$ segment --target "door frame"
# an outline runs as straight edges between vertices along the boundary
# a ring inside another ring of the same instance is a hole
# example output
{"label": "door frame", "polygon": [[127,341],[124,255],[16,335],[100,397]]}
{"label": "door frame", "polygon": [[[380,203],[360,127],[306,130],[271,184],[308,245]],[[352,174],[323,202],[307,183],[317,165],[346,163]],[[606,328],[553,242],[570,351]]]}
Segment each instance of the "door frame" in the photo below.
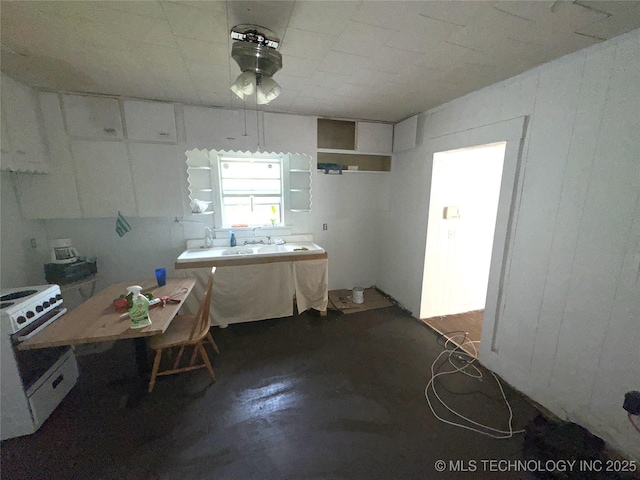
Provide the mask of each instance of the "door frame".
{"label": "door frame", "polygon": [[[491,260],[480,350],[480,360],[486,364],[496,359],[499,351],[499,328],[504,307],[503,289],[508,280],[511,257],[511,249],[515,232],[524,175],[521,169],[523,155],[527,146],[527,131],[529,124],[529,115],[440,136],[429,140],[429,155],[432,165],[434,155],[439,152],[501,142],[506,142],[505,153]],[[420,305],[422,308],[422,288]],[[424,246],[426,256],[426,240]]]}

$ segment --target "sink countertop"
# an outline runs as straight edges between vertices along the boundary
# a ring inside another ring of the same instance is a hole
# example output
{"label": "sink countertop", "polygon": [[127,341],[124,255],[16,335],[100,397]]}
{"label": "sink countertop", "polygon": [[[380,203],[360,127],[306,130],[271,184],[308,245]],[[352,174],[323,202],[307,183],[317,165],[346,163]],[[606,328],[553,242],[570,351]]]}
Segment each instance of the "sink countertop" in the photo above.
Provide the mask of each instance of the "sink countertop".
{"label": "sink countertop", "polygon": [[327,254],[323,248],[312,242],[296,242],[280,245],[244,245],[233,247],[191,248],[186,250],[176,259],[175,269],[208,267],[213,266],[232,266],[306,260],[311,260],[327,258]]}

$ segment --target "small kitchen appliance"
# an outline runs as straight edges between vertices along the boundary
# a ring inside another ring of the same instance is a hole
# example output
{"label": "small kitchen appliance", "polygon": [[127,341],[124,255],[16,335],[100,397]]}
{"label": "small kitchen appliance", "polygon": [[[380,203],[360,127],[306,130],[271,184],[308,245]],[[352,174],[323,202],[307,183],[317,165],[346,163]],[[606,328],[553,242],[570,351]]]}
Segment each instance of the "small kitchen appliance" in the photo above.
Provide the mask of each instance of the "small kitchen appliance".
{"label": "small kitchen appliance", "polygon": [[78,254],[75,248],[71,244],[71,239],[54,239],[50,241],[50,245],[52,250],[52,257],[51,262],[55,264],[64,264],[73,263],[77,261]]}
{"label": "small kitchen appliance", "polygon": [[62,285],[78,281],[97,273],[97,259],[94,257],[90,258],[78,257],[75,262],[62,264],[56,263],[50,263],[44,265],[45,278],[47,282],[54,284],[58,284]]}

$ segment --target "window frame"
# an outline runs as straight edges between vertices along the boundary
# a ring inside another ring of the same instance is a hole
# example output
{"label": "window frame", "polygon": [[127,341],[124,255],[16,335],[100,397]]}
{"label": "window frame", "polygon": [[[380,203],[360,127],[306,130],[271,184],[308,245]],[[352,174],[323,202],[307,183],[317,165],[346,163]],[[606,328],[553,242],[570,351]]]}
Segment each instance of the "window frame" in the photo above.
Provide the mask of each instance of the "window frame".
{"label": "window frame", "polygon": [[[280,198],[280,222],[273,225],[267,223],[263,224],[250,224],[245,228],[268,227],[280,228],[287,226],[287,214],[289,207],[289,185],[287,173],[289,169],[289,162],[288,155],[284,154],[267,153],[259,152],[240,152],[219,150],[211,150],[210,155],[211,172],[214,188],[214,204],[217,214],[215,220],[216,228],[227,229],[231,228],[232,222],[225,223],[224,208],[224,197],[278,197]],[[242,161],[242,159],[259,159],[259,161],[278,161],[280,169],[280,194],[267,193],[255,195],[237,194],[229,194],[225,195],[222,186],[222,173],[221,165],[224,159],[231,161]]]}

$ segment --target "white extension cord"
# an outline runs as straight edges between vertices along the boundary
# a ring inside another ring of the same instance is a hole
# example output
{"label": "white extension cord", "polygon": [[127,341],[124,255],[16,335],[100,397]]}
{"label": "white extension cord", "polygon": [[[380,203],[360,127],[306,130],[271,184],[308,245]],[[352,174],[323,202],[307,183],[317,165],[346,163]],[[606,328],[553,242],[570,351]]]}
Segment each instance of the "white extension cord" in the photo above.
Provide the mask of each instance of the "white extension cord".
{"label": "white extension cord", "polygon": [[[473,364],[477,359],[477,350],[475,344],[479,341],[471,341],[467,339],[466,334],[459,334],[447,338],[444,346],[445,350],[441,352],[431,365],[431,378],[425,388],[425,397],[433,415],[439,420],[450,425],[455,426],[479,433],[483,435],[498,439],[506,439],[511,438],[514,434],[523,433],[525,430],[520,430],[514,431],[512,426],[513,414],[512,409],[507,399],[503,388],[497,376],[491,372],[498,385],[509,412],[508,431],[493,428],[475,421],[455,411],[447,405],[438,394],[435,387],[435,379],[440,376],[461,373],[470,377],[478,379],[483,378],[482,372]],[[478,428],[444,419],[436,413],[429,397],[429,388],[433,393],[443,407],[458,417],[480,428]],[[435,367],[442,356],[448,354],[448,360],[454,370],[435,373]],[[466,357],[469,359],[467,363],[461,367],[455,365],[452,359],[454,356],[461,357]],[[452,340],[459,337],[463,337],[463,341],[461,345],[451,349],[448,348],[449,343],[453,343]],[[473,349],[475,355],[471,355],[461,350],[461,346],[470,345]],[[465,370],[469,368],[473,368],[473,373]]]}

